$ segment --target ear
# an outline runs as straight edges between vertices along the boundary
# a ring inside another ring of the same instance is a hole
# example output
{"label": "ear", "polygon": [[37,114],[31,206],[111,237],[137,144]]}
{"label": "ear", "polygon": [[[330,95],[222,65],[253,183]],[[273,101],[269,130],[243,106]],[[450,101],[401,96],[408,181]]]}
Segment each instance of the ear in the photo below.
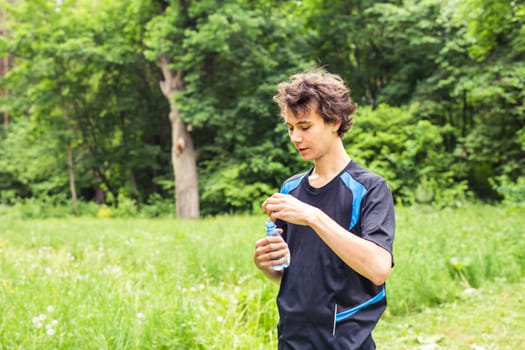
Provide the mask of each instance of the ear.
{"label": "ear", "polygon": [[337,133],[342,124],[342,120],[340,119],[332,123],[332,131],[333,133]]}

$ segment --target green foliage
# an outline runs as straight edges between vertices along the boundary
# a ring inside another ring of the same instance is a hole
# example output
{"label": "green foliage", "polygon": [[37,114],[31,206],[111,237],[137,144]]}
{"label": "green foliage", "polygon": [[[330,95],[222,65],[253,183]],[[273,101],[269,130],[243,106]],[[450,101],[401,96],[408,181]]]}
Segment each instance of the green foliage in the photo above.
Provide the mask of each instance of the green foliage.
{"label": "green foliage", "polygon": [[311,33],[310,55],[316,58],[331,71],[338,73],[346,79],[352,89],[355,100],[360,103],[375,106],[381,103],[399,105],[407,103],[411,98],[418,83],[430,74],[434,66],[434,56],[439,51],[442,41],[440,37],[441,23],[433,19],[440,11],[440,1],[394,1],[382,2],[362,0],[358,1],[335,0],[328,3],[316,0],[300,2],[298,12],[299,16],[303,16],[307,22],[307,28]]}
{"label": "green foliage", "polygon": [[488,2],[480,0],[468,0],[459,2],[455,6],[457,11],[453,17],[454,21],[466,23],[466,37],[471,43],[469,50],[470,55],[475,59],[481,61],[494,54],[494,51],[499,48],[504,44],[508,43],[517,48],[516,52],[523,51],[523,38],[521,35],[513,36],[523,31],[523,23],[525,7],[520,1],[512,2],[500,0]]}
{"label": "green foliage", "polygon": [[518,177],[516,181],[511,181],[507,176],[502,176],[496,179],[492,179],[491,184],[503,198],[503,202],[510,204],[520,204],[525,203],[525,177]]}
{"label": "green foliage", "polygon": [[[169,169],[165,152],[158,144],[167,135],[161,119],[167,108],[159,103],[160,96],[152,69],[140,54],[143,29],[140,24],[148,18],[148,7],[138,2],[128,3],[117,2],[97,4],[89,1],[52,3],[20,1],[6,7],[11,30],[3,48],[5,53],[14,57],[13,66],[3,84],[13,92],[7,99],[8,111],[14,120],[30,117],[30,128],[37,130],[41,137],[53,140],[54,152],[41,152],[32,163],[38,166],[38,162],[61,162],[52,173],[44,172],[40,175],[47,183],[32,177],[33,185],[53,196],[53,189],[45,185],[49,182],[65,191],[69,189],[65,156],[68,149],[73,155],[73,170],[76,174],[75,183],[79,196],[89,199],[97,189],[104,189],[115,197],[121,192],[125,192],[139,202],[151,192],[152,188],[147,181],[161,168]],[[32,191],[31,196],[39,193]]]}
{"label": "green foliage", "polygon": [[[519,197],[520,178],[525,177],[525,102],[525,8],[522,2],[468,0],[464,1],[329,1],[307,0],[298,2],[244,1],[122,1],[99,2],[87,1],[0,1],[4,17],[0,26],[5,32],[0,39],[0,56],[13,58],[9,73],[0,79],[0,88],[10,93],[0,97],[0,110],[9,112],[10,124],[0,132],[0,202],[12,204],[23,198],[49,196],[59,203],[70,190],[67,153],[71,155],[79,201],[104,201],[100,194],[113,199],[112,208],[117,208],[121,194],[126,207],[131,199],[139,212],[157,206],[149,202],[162,203],[148,215],[162,215],[170,207],[163,202],[173,200],[173,189],[159,185],[159,180],[173,182],[170,154],[169,105],[157,87],[162,76],[157,63],[160,57],[168,57],[172,70],[182,73],[183,89],[174,99],[197,147],[202,211],[207,214],[257,211],[257,201],[278,188],[285,178],[309,167],[299,160],[279,122],[277,108],[271,100],[276,84],[295,72],[311,66],[314,61],[345,78],[370,125],[359,132],[359,125],[349,134],[351,155],[388,179],[400,203],[433,203],[439,206],[457,205],[467,193],[489,201]],[[381,105],[400,106],[398,111]],[[378,110],[368,113],[367,105]]]}
{"label": "green foliage", "polygon": [[262,182],[246,183],[242,173],[246,171],[246,164],[239,165],[231,165],[214,174],[213,176],[205,180],[203,184],[202,203],[204,208],[207,208],[203,212],[204,215],[215,215],[220,213],[239,212],[255,213],[261,210],[260,208],[262,201],[277,190]]}
{"label": "green foliage", "polygon": [[[56,195],[54,196],[46,196],[22,198],[14,198],[14,204],[9,203],[9,206],[3,206],[2,210],[5,216],[10,216],[23,219],[29,219],[60,218],[69,217],[77,213],[68,204],[66,195]],[[83,203],[82,209],[85,216],[88,212],[88,206]]]}
{"label": "green foliage", "polygon": [[57,169],[64,169],[65,155],[60,149],[59,141],[50,134],[45,132],[29,119],[20,119],[11,123],[0,142],[0,176],[3,180],[0,184],[1,193],[0,198],[0,203],[14,204],[17,199],[31,197],[41,198],[47,196],[58,196],[67,191],[67,180],[63,172],[57,173]]}
{"label": "green foliage", "polygon": [[[263,2],[251,3],[228,1],[217,7],[214,1],[186,4],[173,1],[163,14],[150,21],[145,41],[148,47],[147,58],[157,60],[159,56],[165,53],[170,57],[173,71],[181,70],[184,74],[184,90],[174,98],[184,121],[192,125],[192,133],[196,145],[199,149],[199,162],[204,163],[216,157],[230,157],[258,145],[261,139],[272,138],[271,133],[277,122],[277,109],[271,100],[277,83],[286,78],[288,73],[299,69],[305,61],[300,55],[303,42],[300,36],[295,35],[293,41],[288,40],[299,27],[298,22],[282,20],[279,8]],[[167,38],[171,38],[170,43],[165,43]]]}
{"label": "green foliage", "polygon": [[22,198],[14,197],[6,204],[0,203],[0,216],[8,217],[7,216],[24,219],[38,219],[71,217],[110,218],[132,218],[141,217],[145,218],[172,217],[174,214],[174,203],[172,198],[166,199],[157,194],[151,198],[138,209],[136,201],[124,195],[120,195],[119,204],[107,205],[100,205],[94,202],[79,201],[74,209],[70,206],[66,194],[58,195]]}
{"label": "green foliage", "polygon": [[248,213],[260,213],[262,201],[273,193],[278,191],[285,180],[292,175],[306,170],[310,165],[304,163],[290,142],[284,123],[280,123],[276,128],[272,139],[261,140],[259,145],[245,148],[237,151],[240,162],[236,162],[225,154],[215,157],[213,161],[204,162],[203,174],[200,180],[202,190],[201,197],[204,215],[213,215],[221,213],[241,212]]}
{"label": "green foliage", "polygon": [[157,217],[168,217],[172,216],[175,212],[175,204],[172,197],[166,198],[161,197],[159,194],[155,193],[150,196],[145,204],[141,207],[140,212],[141,216],[150,218]]}
{"label": "green foliage", "polygon": [[428,121],[419,119],[415,113],[415,109],[409,110],[405,108],[392,107],[385,105],[380,105],[377,109],[363,108],[358,113],[354,127],[346,137],[347,149],[352,158],[371,170],[385,177],[391,188],[396,201],[402,203],[433,203],[439,206],[457,205],[466,198],[466,187],[461,178],[457,178],[458,171],[454,171],[454,158],[444,149],[442,130]]}
{"label": "green foliage", "polygon": [[525,160],[519,131],[525,123],[523,109],[524,93],[523,36],[519,34],[523,32],[523,3],[496,1],[489,3],[473,0],[462,2],[451,1],[446,4],[440,18],[444,25],[443,32],[448,39],[436,58],[437,65],[431,77],[418,88],[418,94],[414,96],[420,103],[420,113],[437,125],[443,126],[450,125],[455,131],[445,139],[447,150],[461,156],[468,175],[468,185],[479,197],[487,199],[498,199],[498,193],[490,186],[491,180],[505,175],[514,180],[523,174]]}

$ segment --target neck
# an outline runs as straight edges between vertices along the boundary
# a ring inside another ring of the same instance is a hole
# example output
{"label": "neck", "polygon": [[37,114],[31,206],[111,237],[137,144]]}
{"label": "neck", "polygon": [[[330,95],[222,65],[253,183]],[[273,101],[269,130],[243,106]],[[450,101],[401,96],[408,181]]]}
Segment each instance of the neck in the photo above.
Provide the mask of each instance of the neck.
{"label": "neck", "polygon": [[351,159],[344,148],[343,144],[341,141],[335,148],[334,150],[325,156],[314,161],[314,167],[312,175],[318,176],[323,179],[330,179],[337,175],[348,164]]}

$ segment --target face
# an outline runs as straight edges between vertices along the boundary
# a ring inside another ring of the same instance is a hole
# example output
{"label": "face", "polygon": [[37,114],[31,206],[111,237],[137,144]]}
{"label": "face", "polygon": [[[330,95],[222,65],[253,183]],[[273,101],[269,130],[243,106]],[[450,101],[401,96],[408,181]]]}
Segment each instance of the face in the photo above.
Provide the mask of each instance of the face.
{"label": "face", "polygon": [[292,142],[301,155],[304,160],[311,160],[315,161],[327,155],[335,144],[341,141],[337,133],[339,125],[335,123],[326,123],[322,117],[312,108],[310,112],[304,115],[296,116],[289,111],[286,112],[284,120],[288,128],[290,138]]}

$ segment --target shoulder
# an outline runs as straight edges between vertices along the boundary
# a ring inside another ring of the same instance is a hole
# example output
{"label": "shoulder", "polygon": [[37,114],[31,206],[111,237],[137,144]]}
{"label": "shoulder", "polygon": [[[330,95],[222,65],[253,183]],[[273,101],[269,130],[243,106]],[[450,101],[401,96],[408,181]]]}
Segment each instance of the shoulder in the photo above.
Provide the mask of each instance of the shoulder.
{"label": "shoulder", "polygon": [[305,172],[293,175],[293,176],[289,178],[285,181],[284,182],[281,187],[280,193],[287,194],[297,187],[298,187],[302,180],[308,173],[310,171],[305,171]]}
{"label": "shoulder", "polygon": [[367,191],[375,187],[384,185],[388,187],[384,178],[381,176],[363,167],[353,160],[347,167],[343,173],[342,172],[341,178],[347,187],[351,189],[363,187],[362,188]]}

